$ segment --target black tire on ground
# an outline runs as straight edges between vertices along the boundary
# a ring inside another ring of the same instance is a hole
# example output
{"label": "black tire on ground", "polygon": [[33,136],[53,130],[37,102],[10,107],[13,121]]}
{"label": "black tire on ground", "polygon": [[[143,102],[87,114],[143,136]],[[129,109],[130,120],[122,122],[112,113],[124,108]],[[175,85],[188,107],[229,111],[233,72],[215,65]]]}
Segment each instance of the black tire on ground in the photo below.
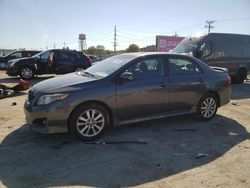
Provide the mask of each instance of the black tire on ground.
{"label": "black tire on ground", "polygon": [[218,99],[214,94],[208,93],[201,98],[197,106],[197,112],[196,116],[198,119],[206,121],[207,120],[211,120],[216,114],[218,107],[219,104]]}
{"label": "black tire on ground", "polygon": [[33,68],[32,68],[28,66],[23,66],[25,67],[21,67],[19,71],[19,74],[22,79],[26,80],[30,79],[34,77],[34,72]]}
{"label": "black tire on ground", "polygon": [[101,136],[104,132],[109,126],[109,122],[108,113],[107,111],[102,105],[94,103],[90,103],[88,104],[84,104],[78,107],[73,112],[69,120],[69,133],[73,136],[77,137],[85,141],[92,140],[93,140]]}
{"label": "black tire on ground", "polygon": [[244,69],[240,69],[237,73],[237,75],[235,77],[235,83],[242,84],[247,77],[247,71]]}

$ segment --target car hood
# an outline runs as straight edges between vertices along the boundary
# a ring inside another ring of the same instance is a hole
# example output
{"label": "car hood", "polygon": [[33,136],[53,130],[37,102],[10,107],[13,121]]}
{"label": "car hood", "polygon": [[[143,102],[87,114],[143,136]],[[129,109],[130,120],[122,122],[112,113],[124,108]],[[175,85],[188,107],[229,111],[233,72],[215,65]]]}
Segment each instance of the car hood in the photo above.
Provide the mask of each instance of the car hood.
{"label": "car hood", "polygon": [[93,82],[97,80],[97,79],[90,77],[83,76],[79,75],[76,73],[70,73],[63,76],[58,77],[49,79],[44,81],[40,82],[32,87],[31,90],[32,92],[47,93],[51,93],[66,92],[71,91],[78,90],[82,89],[82,85],[84,82],[86,87],[91,82]]}

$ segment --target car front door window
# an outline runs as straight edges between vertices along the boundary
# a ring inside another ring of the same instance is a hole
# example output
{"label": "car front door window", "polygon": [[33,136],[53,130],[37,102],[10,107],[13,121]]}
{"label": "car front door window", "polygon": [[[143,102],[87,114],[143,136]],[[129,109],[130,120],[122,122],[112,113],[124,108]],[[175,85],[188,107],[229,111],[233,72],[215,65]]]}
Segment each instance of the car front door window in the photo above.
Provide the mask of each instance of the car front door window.
{"label": "car front door window", "polygon": [[154,58],[150,59],[142,60],[134,64],[124,71],[133,73],[133,76],[135,80],[141,80],[152,79],[163,76],[164,74],[163,63],[163,59],[161,58]]}
{"label": "car front door window", "polygon": [[50,53],[50,51],[46,51],[48,52],[44,52],[44,53],[40,55],[40,59],[43,61],[47,61]]}

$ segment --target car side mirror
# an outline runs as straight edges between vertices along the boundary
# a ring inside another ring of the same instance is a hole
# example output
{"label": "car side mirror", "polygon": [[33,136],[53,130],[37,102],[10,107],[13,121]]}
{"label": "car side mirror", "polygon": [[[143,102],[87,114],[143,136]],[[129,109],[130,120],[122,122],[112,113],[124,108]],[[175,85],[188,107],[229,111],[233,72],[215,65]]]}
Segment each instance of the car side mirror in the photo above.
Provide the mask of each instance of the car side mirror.
{"label": "car side mirror", "polygon": [[132,81],[133,79],[133,73],[129,72],[123,72],[120,76],[121,79],[126,80]]}

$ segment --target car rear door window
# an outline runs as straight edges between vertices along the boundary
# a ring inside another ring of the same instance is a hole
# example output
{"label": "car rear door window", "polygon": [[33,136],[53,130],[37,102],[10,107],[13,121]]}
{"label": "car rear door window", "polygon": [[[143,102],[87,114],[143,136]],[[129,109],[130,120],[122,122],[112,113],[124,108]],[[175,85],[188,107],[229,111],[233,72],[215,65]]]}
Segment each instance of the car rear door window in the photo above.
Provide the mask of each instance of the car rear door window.
{"label": "car rear door window", "polygon": [[170,75],[180,75],[193,74],[202,73],[202,71],[199,66],[195,63],[189,60],[181,58],[169,58],[169,69]]}
{"label": "car rear door window", "polygon": [[57,58],[63,58],[61,59],[68,58],[69,58],[68,53],[65,51],[59,51],[57,54]]}

